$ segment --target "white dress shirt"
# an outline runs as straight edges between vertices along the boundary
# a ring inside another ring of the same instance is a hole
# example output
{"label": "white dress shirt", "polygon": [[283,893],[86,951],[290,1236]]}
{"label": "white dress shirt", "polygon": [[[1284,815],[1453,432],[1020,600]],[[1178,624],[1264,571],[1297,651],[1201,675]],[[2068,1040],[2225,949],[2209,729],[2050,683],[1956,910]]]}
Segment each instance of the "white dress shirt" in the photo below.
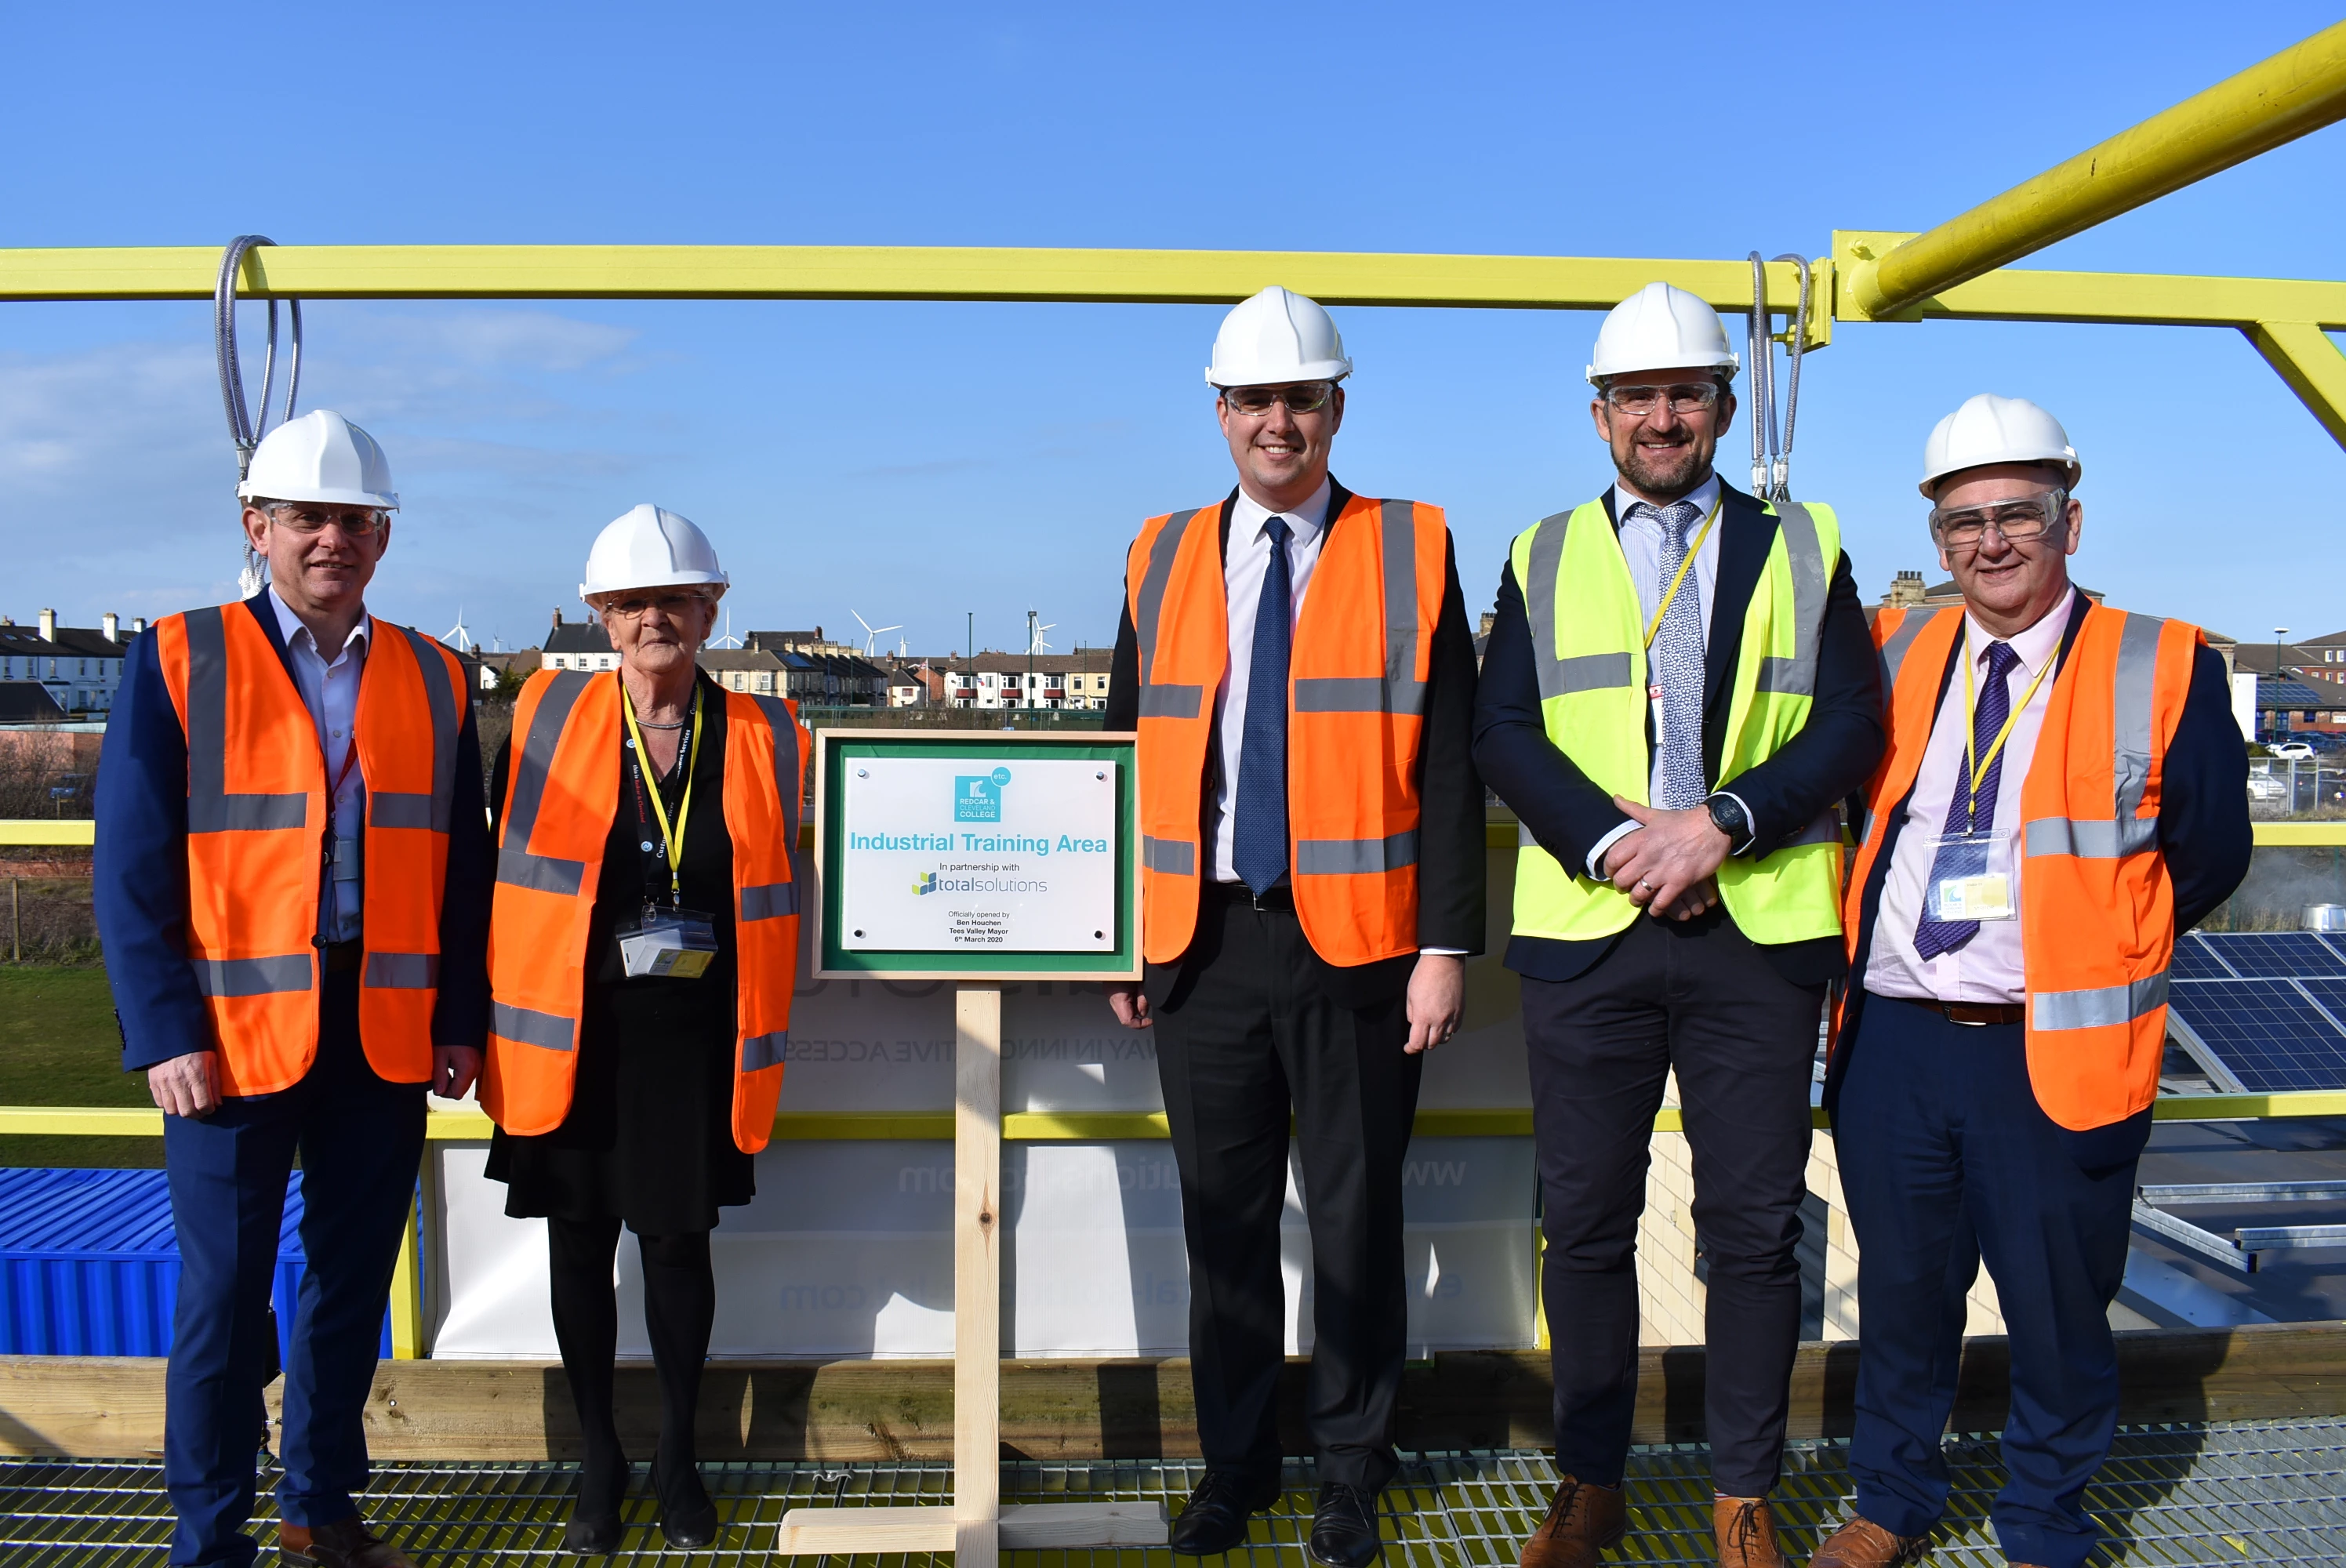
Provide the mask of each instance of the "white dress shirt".
{"label": "white dress shirt", "polygon": [[1292,511],[1273,514],[1241,489],[1232,509],[1224,559],[1229,658],[1214,699],[1219,741],[1215,759],[1212,876],[1220,882],[1239,881],[1234,864],[1234,799],[1241,756],[1257,613],[1270,558],[1268,524],[1274,514],[1285,518],[1290,531],[1287,550],[1291,580],[1290,641],[1325,535],[1331,494],[1331,482],[1324,480],[1310,498]]}
{"label": "white dress shirt", "polygon": [[[1864,983],[1866,990],[1885,996],[1987,1004],[2019,1004],[2025,999],[2020,920],[1982,921],[1976,935],[1962,947],[1927,961],[1917,956],[1914,942],[1935,848],[1963,779],[1967,723],[1960,670],[1948,680],[1912,793],[1900,839],[1885,879]],[[2008,875],[2012,907],[2020,908],[2023,874],[2021,796],[2050,699],[2055,678],[2047,675],[2020,710],[2003,752],[1992,830],[2004,851],[1991,855],[1989,870]],[[1964,618],[1965,656],[1972,660],[1974,694],[1987,668],[1987,648],[1996,640],[2007,641],[2017,659],[2006,680],[2012,700],[2016,702],[2058,653],[2075,598],[2075,589],[2031,628],[1998,640],[1967,613]]]}
{"label": "white dress shirt", "polygon": [[[1652,620],[1669,585],[1660,570],[1665,534],[1657,517],[1646,512],[1631,517],[1630,507],[1644,504],[1617,484],[1612,490],[1620,545],[1639,599],[1641,622]],[[1714,523],[1704,536],[1679,596],[1693,596],[1706,653],[1720,545],[1719,529]],[[1715,473],[1680,501],[1696,505],[1698,515],[1688,536],[1689,544],[1721,501],[1721,484]],[[1605,854],[1617,840],[1639,826],[1633,820],[1625,820],[1598,840],[1587,858],[1588,875],[1601,881]],[[1661,789],[1663,759],[1657,748],[1650,768],[1648,800],[1658,798]]]}
{"label": "white dress shirt", "polygon": [[335,858],[322,879],[318,930],[329,942],[358,939],[362,932],[361,858],[365,789],[357,765],[342,772],[353,744],[355,707],[371,632],[371,619],[364,612],[331,661],[324,657],[310,629],[270,586],[269,592],[288,651],[296,684],[316,727],[330,787],[341,779],[331,803]]}

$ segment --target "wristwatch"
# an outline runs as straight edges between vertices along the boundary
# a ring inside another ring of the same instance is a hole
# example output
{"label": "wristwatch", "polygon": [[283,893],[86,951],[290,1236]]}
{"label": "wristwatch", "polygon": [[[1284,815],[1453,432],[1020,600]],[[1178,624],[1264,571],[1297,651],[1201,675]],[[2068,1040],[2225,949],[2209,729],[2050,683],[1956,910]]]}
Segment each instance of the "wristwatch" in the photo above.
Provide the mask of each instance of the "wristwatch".
{"label": "wristwatch", "polygon": [[1724,793],[1716,793],[1707,798],[1705,802],[1713,823],[1730,840],[1730,854],[1748,845],[1756,832],[1745,808],[1736,798]]}

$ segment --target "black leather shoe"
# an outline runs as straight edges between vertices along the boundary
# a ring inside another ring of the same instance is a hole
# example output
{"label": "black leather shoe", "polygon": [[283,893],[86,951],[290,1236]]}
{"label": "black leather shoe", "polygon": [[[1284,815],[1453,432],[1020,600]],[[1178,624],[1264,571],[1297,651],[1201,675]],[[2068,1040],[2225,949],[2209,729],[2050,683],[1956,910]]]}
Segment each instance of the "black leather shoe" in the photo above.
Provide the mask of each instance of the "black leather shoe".
{"label": "black leather shoe", "polygon": [[1282,1492],[1277,1477],[1253,1479],[1235,1471],[1209,1469],[1170,1528],[1169,1545],[1173,1553],[1196,1556],[1219,1555],[1245,1543],[1250,1515],[1277,1502]]}
{"label": "black leather shoe", "polygon": [[631,1467],[623,1459],[613,1474],[599,1474],[591,1470],[582,1472],[579,1490],[562,1539],[562,1550],[572,1554],[603,1556],[617,1552],[624,1533],[622,1515],[631,1477]]}
{"label": "black leather shoe", "polygon": [[1331,1481],[1321,1486],[1307,1545],[1311,1561],[1332,1568],[1363,1568],[1380,1556],[1381,1549],[1376,1514],[1376,1493],[1348,1483]]}
{"label": "black leather shoe", "polygon": [[683,1464],[671,1471],[655,1466],[655,1484],[660,1505],[660,1525],[665,1543],[672,1550],[691,1551],[706,1548],[714,1542],[718,1533],[718,1514],[694,1464]]}

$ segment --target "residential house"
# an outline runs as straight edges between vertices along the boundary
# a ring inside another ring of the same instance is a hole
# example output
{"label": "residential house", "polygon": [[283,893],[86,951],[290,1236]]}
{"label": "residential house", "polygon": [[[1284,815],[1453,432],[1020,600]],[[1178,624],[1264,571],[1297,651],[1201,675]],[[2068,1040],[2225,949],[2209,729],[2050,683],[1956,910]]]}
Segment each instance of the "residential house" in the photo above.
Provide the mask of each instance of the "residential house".
{"label": "residential house", "polygon": [[555,610],[551,629],[540,655],[544,668],[594,671],[616,670],[619,660],[598,617],[590,615],[580,622],[566,622],[559,607]]}
{"label": "residential house", "polygon": [[0,617],[0,681],[34,681],[42,685],[63,712],[102,716],[110,710],[130,640],[147,628],[145,618],[135,619],[126,636],[117,615],[108,612],[97,628],[60,627],[54,609],[43,608],[35,626],[20,626],[10,617]]}
{"label": "residential house", "polygon": [[1107,705],[1110,681],[1110,650],[1093,648],[1068,654],[1025,654],[984,650],[974,657],[931,661],[943,678],[944,700],[956,708],[994,708],[1103,709]]}
{"label": "residential house", "polygon": [[784,685],[787,673],[781,655],[760,649],[713,649],[703,647],[697,656],[699,666],[729,690],[763,696],[787,695]]}

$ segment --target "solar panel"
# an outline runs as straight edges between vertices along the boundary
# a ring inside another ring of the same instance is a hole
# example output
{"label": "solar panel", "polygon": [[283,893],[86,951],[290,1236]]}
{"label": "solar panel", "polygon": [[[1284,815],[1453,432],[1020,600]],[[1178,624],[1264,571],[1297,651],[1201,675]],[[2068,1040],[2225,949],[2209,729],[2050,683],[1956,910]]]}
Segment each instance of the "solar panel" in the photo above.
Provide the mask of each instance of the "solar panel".
{"label": "solar panel", "polygon": [[2235,978],[2232,972],[2222,962],[2212,946],[2198,932],[2187,932],[2177,941],[2170,969],[2171,978],[2178,980],[2216,980]]}
{"label": "solar panel", "polygon": [[2309,978],[2318,976],[2346,978],[2346,962],[2320,937],[2310,932],[2198,933],[2231,969],[2243,978]]}
{"label": "solar panel", "polygon": [[2281,979],[2175,981],[2169,990],[2170,1015],[2227,1068],[2245,1093],[2346,1088],[2346,1031],[2307,999],[2313,987],[2332,988],[2341,1003],[2346,1003],[2346,976],[2311,981],[2302,992],[2295,982]]}

